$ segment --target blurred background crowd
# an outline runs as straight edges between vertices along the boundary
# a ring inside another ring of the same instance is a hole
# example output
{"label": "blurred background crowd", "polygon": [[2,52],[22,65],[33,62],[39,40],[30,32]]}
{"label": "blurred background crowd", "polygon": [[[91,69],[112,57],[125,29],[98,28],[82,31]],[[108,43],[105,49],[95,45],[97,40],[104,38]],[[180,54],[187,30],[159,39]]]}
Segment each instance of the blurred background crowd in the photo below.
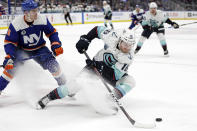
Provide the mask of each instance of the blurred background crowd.
{"label": "blurred background crowd", "polygon": [[[135,5],[137,4],[141,6],[144,10],[148,10],[148,3],[153,2],[153,1],[157,3],[159,9],[167,11],[197,11],[197,0],[106,0],[110,5],[113,11],[131,11],[135,9]],[[104,0],[40,0],[39,2],[41,6],[40,5],[40,9],[41,13],[58,13],[63,12],[62,8],[69,4],[71,11],[72,12],[96,12],[103,11],[102,5],[103,1]],[[22,0],[0,0],[0,14],[6,14],[8,11],[8,6],[12,7],[11,8],[11,14],[15,14],[20,11],[20,7]]]}

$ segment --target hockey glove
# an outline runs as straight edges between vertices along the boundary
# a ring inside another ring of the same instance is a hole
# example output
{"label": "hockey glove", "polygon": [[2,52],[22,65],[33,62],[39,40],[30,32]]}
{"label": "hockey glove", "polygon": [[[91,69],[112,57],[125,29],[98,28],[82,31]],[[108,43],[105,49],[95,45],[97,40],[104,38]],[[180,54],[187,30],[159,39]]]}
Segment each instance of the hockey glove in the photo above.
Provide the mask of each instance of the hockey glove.
{"label": "hockey glove", "polygon": [[138,21],[137,20],[133,20],[135,25],[139,24],[138,23]]}
{"label": "hockey glove", "polygon": [[103,66],[104,68],[103,63],[103,62],[96,61],[94,60],[86,59],[86,63],[88,67],[93,67],[97,68],[97,70],[101,73],[103,70]]}
{"label": "hockey glove", "polygon": [[158,32],[158,27],[151,27],[151,30],[154,32]]}
{"label": "hockey glove", "polygon": [[10,57],[12,56],[8,55],[5,57],[4,63],[3,61],[3,65],[4,69],[9,70],[14,68],[14,60]]}
{"label": "hockey glove", "polygon": [[81,53],[81,54],[88,49],[88,47],[91,41],[87,39],[87,36],[85,35],[83,35],[79,38],[81,39],[77,42],[76,47],[79,53]]}
{"label": "hockey glove", "polygon": [[180,27],[179,26],[176,22],[172,22],[172,26],[176,29]]}
{"label": "hockey glove", "polygon": [[53,42],[51,45],[51,50],[52,50],[54,55],[57,56],[61,54],[63,54],[63,48],[62,48],[60,43],[58,42]]}

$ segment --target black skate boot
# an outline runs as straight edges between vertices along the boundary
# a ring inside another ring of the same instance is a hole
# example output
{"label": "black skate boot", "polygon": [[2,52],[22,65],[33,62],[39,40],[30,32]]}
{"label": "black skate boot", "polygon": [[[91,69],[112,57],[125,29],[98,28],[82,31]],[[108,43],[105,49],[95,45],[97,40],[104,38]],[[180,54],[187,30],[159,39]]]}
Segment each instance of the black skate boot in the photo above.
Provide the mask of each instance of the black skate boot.
{"label": "black skate boot", "polygon": [[169,56],[169,54],[168,50],[165,50],[164,52],[164,56]]}
{"label": "black skate boot", "polygon": [[45,96],[38,101],[36,107],[36,109],[40,110],[38,109],[44,109],[49,102],[51,101],[48,95]]}
{"label": "black skate boot", "polygon": [[141,48],[141,46],[137,46],[134,52],[134,54],[137,54],[138,52]]}

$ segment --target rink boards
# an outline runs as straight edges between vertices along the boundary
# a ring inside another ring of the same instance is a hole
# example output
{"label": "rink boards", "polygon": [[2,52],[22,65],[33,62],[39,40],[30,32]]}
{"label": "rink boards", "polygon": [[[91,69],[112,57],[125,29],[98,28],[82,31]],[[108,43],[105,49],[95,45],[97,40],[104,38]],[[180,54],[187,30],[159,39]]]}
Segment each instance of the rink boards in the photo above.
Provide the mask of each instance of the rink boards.
{"label": "rink boards", "polygon": [[[99,23],[103,23],[103,17],[104,19],[103,12],[83,12],[81,13],[71,13],[71,17],[73,22],[73,24],[82,24]],[[176,20],[197,20],[197,11],[167,11],[166,14],[169,18]],[[64,25],[66,24],[63,13],[47,13],[41,15],[45,15],[53,25]],[[112,22],[127,22],[131,21],[131,20],[130,16],[131,12],[113,12]],[[7,29],[10,23],[15,17],[20,16],[18,15],[4,15],[0,16],[0,29]]]}

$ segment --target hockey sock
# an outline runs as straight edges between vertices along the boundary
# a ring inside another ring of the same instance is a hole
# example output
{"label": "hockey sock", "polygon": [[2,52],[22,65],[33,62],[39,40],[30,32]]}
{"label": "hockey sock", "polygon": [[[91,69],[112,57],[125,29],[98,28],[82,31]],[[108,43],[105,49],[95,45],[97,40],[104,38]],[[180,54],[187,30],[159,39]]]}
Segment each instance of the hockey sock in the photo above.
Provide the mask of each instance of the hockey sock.
{"label": "hockey sock", "polygon": [[109,23],[112,29],[114,28],[112,22],[110,20]]}
{"label": "hockey sock", "polygon": [[66,79],[64,75],[65,74],[62,74],[58,77],[54,77],[57,82],[59,86],[62,85],[64,85],[66,83]]}
{"label": "hockey sock", "polygon": [[147,38],[143,36],[141,36],[138,43],[137,42],[137,46],[135,50],[135,54],[140,50],[143,44]]}
{"label": "hockey sock", "polygon": [[135,50],[135,55],[141,48],[141,46],[137,46]]}
{"label": "hockey sock", "polygon": [[64,85],[66,83],[66,79],[58,63],[55,59],[50,59],[52,60],[48,60],[46,63],[46,66],[48,67],[46,67],[52,75],[57,82],[59,86],[62,85]]}
{"label": "hockey sock", "polygon": [[165,40],[161,40],[160,42],[164,51],[167,51],[167,45]]}
{"label": "hockey sock", "polygon": [[68,95],[68,90],[66,86],[65,85],[61,85],[63,86],[60,86],[52,91],[47,95],[50,100],[60,99],[63,98]]}
{"label": "hockey sock", "polygon": [[166,51],[167,51],[167,45],[162,45],[163,50]]}
{"label": "hockey sock", "polygon": [[110,24],[111,28],[114,29],[113,24]]}
{"label": "hockey sock", "polygon": [[6,87],[9,83],[9,81],[5,79],[5,78],[1,76],[0,79],[0,91],[5,89]]}
{"label": "hockey sock", "polygon": [[126,92],[127,93],[131,90],[131,86],[130,85],[121,83],[122,84],[120,84],[114,88],[114,91],[113,91],[117,99],[121,99],[125,94],[126,96]]}

